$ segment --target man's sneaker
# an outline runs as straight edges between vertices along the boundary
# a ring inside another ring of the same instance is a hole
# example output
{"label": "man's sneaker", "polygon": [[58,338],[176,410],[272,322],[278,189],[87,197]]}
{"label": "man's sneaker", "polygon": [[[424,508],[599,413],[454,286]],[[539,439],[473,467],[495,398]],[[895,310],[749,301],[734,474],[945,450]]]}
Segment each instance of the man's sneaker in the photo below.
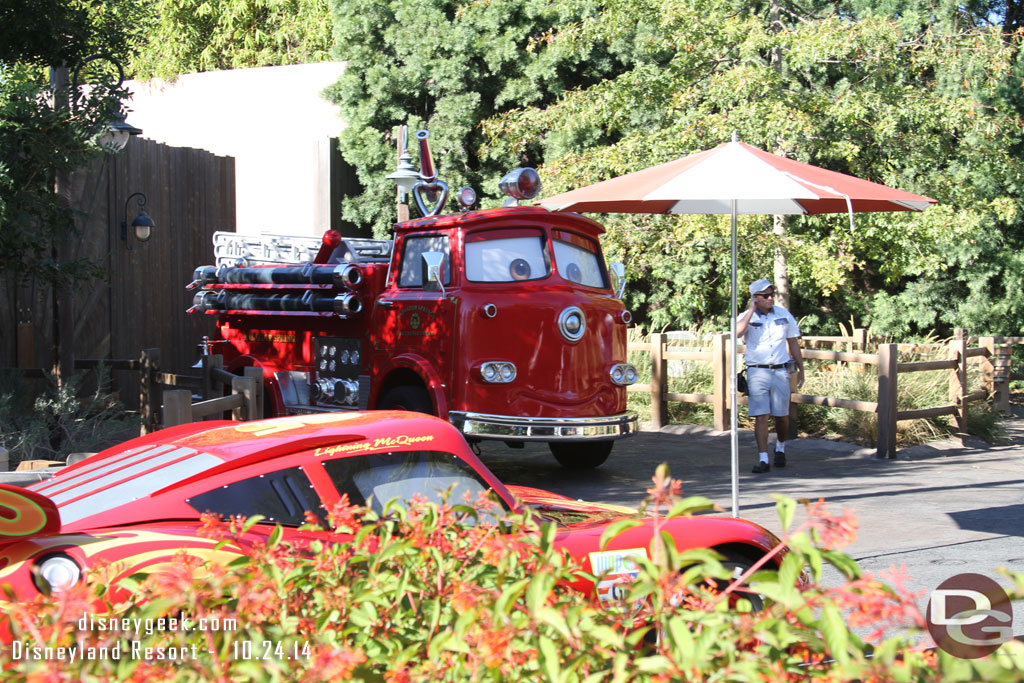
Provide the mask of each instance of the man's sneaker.
{"label": "man's sneaker", "polygon": [[774,453],[774,464],[776,468],[784,468],[786,465],[786,458],[785,453],[776,450]]}
{"label": "man's sneaker", "polygon": [[771,467],[768,462],[759,461],[752,469],[751,472],[757,474],[764,473],[770,471]]}

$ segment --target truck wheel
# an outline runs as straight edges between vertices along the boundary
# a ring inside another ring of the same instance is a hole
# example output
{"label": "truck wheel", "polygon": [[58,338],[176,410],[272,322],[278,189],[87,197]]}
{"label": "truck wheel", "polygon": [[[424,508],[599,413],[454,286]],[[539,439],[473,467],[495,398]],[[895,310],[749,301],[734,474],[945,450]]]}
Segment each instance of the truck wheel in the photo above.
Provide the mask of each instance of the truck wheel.
{"label": "truck wheel", "polygon": [[379,402],[377,408],[388,410],[403,410],[430,414],[434,414],[432,402],[429,395],[423,387],[412,385],[401,385],[387,391]]}
{"label": "truck wheel", "polygon": [[561,465],[569,469],[590,469],[598,467],[608,459],[613,447],[613,441],[607,440],[595,441],[549,442],[549,448],[552,454]]}

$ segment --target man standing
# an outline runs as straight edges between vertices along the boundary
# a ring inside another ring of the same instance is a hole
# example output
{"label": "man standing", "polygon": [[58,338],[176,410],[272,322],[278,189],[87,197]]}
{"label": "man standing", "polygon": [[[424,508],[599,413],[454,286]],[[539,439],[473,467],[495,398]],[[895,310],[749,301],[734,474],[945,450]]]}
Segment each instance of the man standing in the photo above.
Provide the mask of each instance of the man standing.
{"label": "man standing", "polygon": [[760,279],[750,285],[751,298],[748,309],[737,321],[737,336],[744,339],[746,344],[745,358],[748,388],[748,414],[755,419],[755,435],[759,451],[759,462],[752,468],[752,473],[764,473],[771,469],[768,452],[769,413],[774,417],[777,438],[773,464],[778,468],[786,466],[785,442],[789,426],[790,390],[790,373],[795,369],[797,373],[797,389],[804,383],[804,366],[799,342],[800,332],[796,320],[787,310],[774,304],[774,288],[770,280]]}

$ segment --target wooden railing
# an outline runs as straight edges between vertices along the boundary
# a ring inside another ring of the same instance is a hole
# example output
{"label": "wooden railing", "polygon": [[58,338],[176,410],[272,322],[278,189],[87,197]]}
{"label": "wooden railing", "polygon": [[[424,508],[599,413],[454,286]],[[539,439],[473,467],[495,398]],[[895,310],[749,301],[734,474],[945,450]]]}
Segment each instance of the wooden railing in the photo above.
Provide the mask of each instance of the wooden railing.
{"label": "wooden railing", "polygon": [[[263,418],[263,370],[256,367],[245,367],[241,377],[223,369],[223,357],[219,355],[203,355],[202,360],[202,401],[192,404],[193,394],[187,390],[169,390],[163,392],[163,426],[168,427],[188,423],[231,410],[231,419],[243,421]],[[222,396],[214,396],[222,391],[221,387],[228,387],[232,393]]]}
{"label": "wooden railing", "polygon": [[[160,360],[161,356],[159,348],[142,349],[139,359],[76,359],[74,365],[75,370],[96,370],[100,365],[110,370],[115,370],[137,372],[139,379],[139,412],[142,422],[141,433],[146,434],[158,429],[160,424],[159,408],[162,401],[161,395],[164,386],[191,386],[199,379],[188,376],[168,373],[160,371]],[[9,370],[20,373],[26,378],[42,378],[46,376],[45,370],[35,368],[14,368]]]}
{"label": "wooden railing", "polygon": [[[75,370],[93,370],[101,365],[111,370],[125,370],[139,373],[139,413],[142,421],[141,434],[147,434],[164,427],[186,423],[228,411],[232,411],[232,419],[241,420],[261,419],[263,411],[263,374],[259,368],[245,368],[241,377],[223,369],[223,357],[219,355],[204,355],[201,375],[183,375],[164,372],[160,369],[160,348],[151,348],[142,350],[139,359],[75,359]],[[10,369],[27,378],[42,378],[47,375],[42,369],[30,368]],[[197,390],[205,400],[192,404],[192,396]],[[223,386],[230,389],[230,395],[220,396]]]}
{"label": "wooden railing", "polygon": [[[1009,382],[1024,376],[1012,373],[1011,364],[1013,345],[1024,343],[1024,337],[992,337],[970,338],[960,329],[947,344],[910,344],[878,343],[876,354],[864,351],[870,341],[865,330],[856,329],[851,336],[809,337],[801,339],[803,356],[808,359],[875,366],[878,384],[877,401],[867,401],[795,393],[791,394],[791,403],[816,405],[876,413],[878,417],[877,457],[895,457],[897,421],[948,415],[953,418],[955,433],[961,440],[967,436],[966,406],[974,401],[990,400],[995,410],[1009,412]],[[730,345],[728,333],[713,335],[710,350],[679,350],[678,345],[670,345],[668,333],[653,333],[648,343],[630,343],[627,350],[649,352],[651,365],[651,383],[629,386],[628,391],[649,393],[651,398],[652,426],[658,430],[668,422],[668,402],[711,403],[715,430],[727,430],[730,418],[728,371]],[[949,403],[945,405],[901,411],[897,408],[899,374],[925,371],[945,371],[949,373]],[[712,364],[713,384],[712,394],[668,392],[668,362],[674,360],[707,362]],[[967,384],[967,365],[970,358],[981,358],[982,388],[970,392]],[[933,352],[947,347],[947,359],[899,363],[898,354]],[[848,349],[843,351],[815,348],[822,345],[840,345]],[[740,395],[738,402],[746,405],[747,398]],[[791,429],[796,429],[795,421],[791,421]]]}

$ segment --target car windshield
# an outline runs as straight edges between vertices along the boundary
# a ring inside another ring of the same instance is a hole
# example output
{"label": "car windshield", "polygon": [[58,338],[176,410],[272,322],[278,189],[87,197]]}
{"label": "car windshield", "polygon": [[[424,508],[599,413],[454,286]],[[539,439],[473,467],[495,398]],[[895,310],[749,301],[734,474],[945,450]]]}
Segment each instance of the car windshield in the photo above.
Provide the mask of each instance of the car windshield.
{"label": "car windshield", "polygon": [[[430,502],[439,503],[446,499],[450,504],[474,503],[480,494],[491,489],[473,468],[453,454],[440,451],[403,451],[347,457],[324,461],[324,466],[339,492],[348,495],[351,504],[369,505],[379,513],[389,500],[410,501],[416,494]],[[483,515],[489,521],[496,521],[494,513]],[[500,501],[501,510],[508,509]]]}
{"label": "car windshield", "polygon": [[465,266],[467,279],[476,282],[508,282],[543,279],[550,275],[550,259],[547,252],[545,235],[542,231],[531,229],[506,229],[476,233],[468,237],[465,247]]}

